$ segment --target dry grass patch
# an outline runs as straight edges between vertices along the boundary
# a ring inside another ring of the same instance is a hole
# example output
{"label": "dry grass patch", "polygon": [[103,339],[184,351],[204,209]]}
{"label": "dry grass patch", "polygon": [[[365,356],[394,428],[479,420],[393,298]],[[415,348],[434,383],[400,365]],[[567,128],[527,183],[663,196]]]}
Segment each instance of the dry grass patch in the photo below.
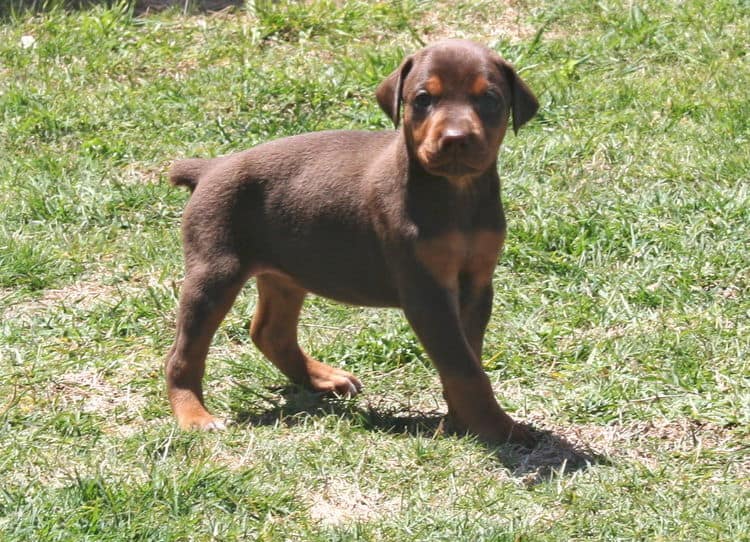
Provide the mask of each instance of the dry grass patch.
{"label": "dry grass patch", "polygon": [[30,300],[20,297],[19,301],[11,301],[19,291],[7,288],[0,291],[0,299],[11,299],[10,303],[4,310],[4,317],[8,319],[14,319],[39,315],[45,312],[58,311],[62,308],[88,309],[101,302],[113,301],[119,297],[119,291],[117,287],[103,284],[93,280],[82,280],[61,288],[44,290],[41,296]]}
{"label": "dry grass patch", "polygon": [[364,522],[374,521],[381,517],[397,513],[401,509],[399,499],[383,495],[380,491],[373,489],[364,490],[354,481],[330,478],[325,480],[324,486],[315,494],[307,496],[311,501],[309,512],[312,519],[328,526],[334,526],[348,523],[353,521]]}
{"label": "dry grass patch", "polygon": [[[458,3],[441,0],[433,8],[425,10],[418,25],[425,43],[451,38],[463,38],[491,43],[501,40],[507,40],[514,44],[534,38],[538,29],[527,21],[530,14],[526,5],[518,1]],[[451,17],[454,10],[461,13],[460,17]]]}
{"label": "dry grass patch", "polygon": [[[128,413],[128,418],[135,417],[137,412],[145,406],[147,401],[140,390],[134,390],[129,386],[118,386],[104,378],[99,370],[89,369],[84,369],[76,372],[65,373],[53,379],[47,390],[49,402],[63,408],[70,408],[79,409],[85,412],[106,417],[112,416],[116,411]],[[114,420],[116,426],[120,421]]]}
{"label": "dry grass patch", "polygon": [[549,425],[542,420],[533,420],[536,424],[551,433],[524,461],[532,471],[536,464],[553,463],[561,464],[573,454],[582,451],[590,457],[606,458],[605,462],[613,464],[623,461],[632,461],[653,469],[659,467],[666,457],[678,455],[684,457],[691,455],[698,461],[703,452],[718,454],[725,457],[728,468],[740,476],[750,476],[750,457],[739,447],[731,429],[708,423],[700,423],[690,419],[637,421],[626,423],[614,423],[602,426],[593,424]]}

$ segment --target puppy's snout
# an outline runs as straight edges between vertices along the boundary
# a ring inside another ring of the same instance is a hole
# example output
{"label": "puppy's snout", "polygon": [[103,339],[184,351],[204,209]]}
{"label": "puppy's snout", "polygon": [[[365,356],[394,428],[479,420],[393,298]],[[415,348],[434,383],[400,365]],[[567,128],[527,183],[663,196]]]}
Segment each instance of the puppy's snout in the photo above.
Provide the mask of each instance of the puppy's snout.
{"label": "puppy's snout", "polygon": [[456,127],[450,127],[445,129],[441,135],[439,143],[440,149],[444,151],[452,148],[459,149],[465,148],[468,144],[471,137],[471,133],[468,129]]}

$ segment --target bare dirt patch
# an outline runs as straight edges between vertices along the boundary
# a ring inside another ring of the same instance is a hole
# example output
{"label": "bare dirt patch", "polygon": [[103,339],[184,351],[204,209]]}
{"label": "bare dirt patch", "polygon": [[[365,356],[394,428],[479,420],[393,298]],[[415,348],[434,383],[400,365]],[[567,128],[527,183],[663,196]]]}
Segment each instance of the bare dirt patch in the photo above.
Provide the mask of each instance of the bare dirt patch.
{"label": "bare dirt patch", "polygon": [[427,9],[418,26],[425,43],[432,42],[448,38],[461,38],[489,42],[505,39],[514,43],[528,40],[534,37],[538,29],[527,22],[529,13],[523,2],[516,2],[510,1],[502,2],[482,3],[465,9],[465,13],[462,13],[460,26],[451,18],[446,15],[451,13],[455,2],[442,1],[436,2],[438,9]]}
{"label": "bare dirt patch", "polygon": [[[544,428],[548,433],[531,453],[522,457],[514,474],[523,478],[526,483],[534,483],[554,472],[568,472],[584,469],[593,463],[610,464],[624,461],[637,463],[652,469],[659,467],[660,458],[669,457],[698,458],[705,452],[715,455],[715,460],[726,463],[727,471],[750,477],[750,457],[745,450],[739,449],[730,429],[715,424],[703,423],[687,419],[677,420],[637,421],[626,423],[615,423],[603,426],[590,424],[548,427]],[[537,427],[545,427],[544,420],[534,420]]]}
{"label": "bare dirt patch", "polygon": [[315,520],[327,525],[333,526],[348,523],[354,521],[371,521],[380,517],[394,513],[398,510],[399,504],[397,499],[387,497],[375,490],[363,490],[357,485],[349,481],[329,479],[322,490],[318,493],[312,496],[312,503],[310,509],[310,516]]}
{"label": "bare dirt patch", "polygon": [[[62,307],[77,307],[86,308],[103,301],[115,299],[117,295],[117,288],[94,281],[82,281],[57,289],[47,289],[39,298],[12,303],[4,311],[4,318],[10,319],[34,315]],[[14,295],[15,291],[11,289],[0,290],[0,300],[10,298]]]}
{"label": "bare dirt patch", "polygon": [[66,373],[56,377],[47,390],[48,394],[53,401],[71,405],[80,409],[84,412],[102,415],[107,415],[118,409],[134,412],[145,406],[146,400],[141,394],[135,393],[128,387],[120,387],[106,380],[99,371],[91,369],[86,369],[76,372]]}

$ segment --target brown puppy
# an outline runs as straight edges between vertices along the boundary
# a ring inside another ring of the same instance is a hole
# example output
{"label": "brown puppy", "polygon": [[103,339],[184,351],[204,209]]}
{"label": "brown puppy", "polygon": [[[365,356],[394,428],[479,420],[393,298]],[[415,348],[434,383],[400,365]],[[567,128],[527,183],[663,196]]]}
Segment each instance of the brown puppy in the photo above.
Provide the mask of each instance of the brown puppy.
{"label": "brown puppy", "polygon": [[[499,407],[480,361],[483,338],[492,305],[492,276],[505,234],[496,156],[510,117],[515,131],[537,112],[538,102],[510,65],[485,46],[455,39],[430,46],[409,57],[377,88],[377,101],[398,128],[389,132],[330,131],[300,135],[266,143],[243,152],[210,160],[193,159],[176,162],[170,173],[171,181],[194,191],[182,217],[186,273],[180,301],[176,340],[166,362],[168,394],[175,415],[183,428],[218,429],[224,425],[205,409],[201,385],[208,349],[215,332],[248,277],[257,277],[258,303],[250,331],[253,342],[291,381],[318,391],[354,396],[362,387],[356,376],[313,359],[297,345],[297,321],[307,291],[350,304],[400,307],[439,371],[452,424],[492,443],[513,442],[533,446],[533,438]],[[398,126],[403,104],[403,125]]]}

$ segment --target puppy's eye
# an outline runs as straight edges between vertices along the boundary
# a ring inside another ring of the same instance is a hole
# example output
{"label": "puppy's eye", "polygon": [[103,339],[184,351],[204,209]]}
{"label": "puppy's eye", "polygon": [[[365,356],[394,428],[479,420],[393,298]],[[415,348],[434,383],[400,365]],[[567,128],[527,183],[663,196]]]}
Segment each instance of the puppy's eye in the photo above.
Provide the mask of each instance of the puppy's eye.
{"label": "puppy's eye", "polygon": [[501,97],[493,92],[488,92],[476,98],[476,102],[479,112],[485,114],[495,114],[501,109],[503,102]]}
{"label": "puppy's eye", "polygon": [[420,110],[425,110],[430,107],[433,101],[433,97],[429,93],[425,91],[420,91],[415,97],[412,102],[413,107]]}

